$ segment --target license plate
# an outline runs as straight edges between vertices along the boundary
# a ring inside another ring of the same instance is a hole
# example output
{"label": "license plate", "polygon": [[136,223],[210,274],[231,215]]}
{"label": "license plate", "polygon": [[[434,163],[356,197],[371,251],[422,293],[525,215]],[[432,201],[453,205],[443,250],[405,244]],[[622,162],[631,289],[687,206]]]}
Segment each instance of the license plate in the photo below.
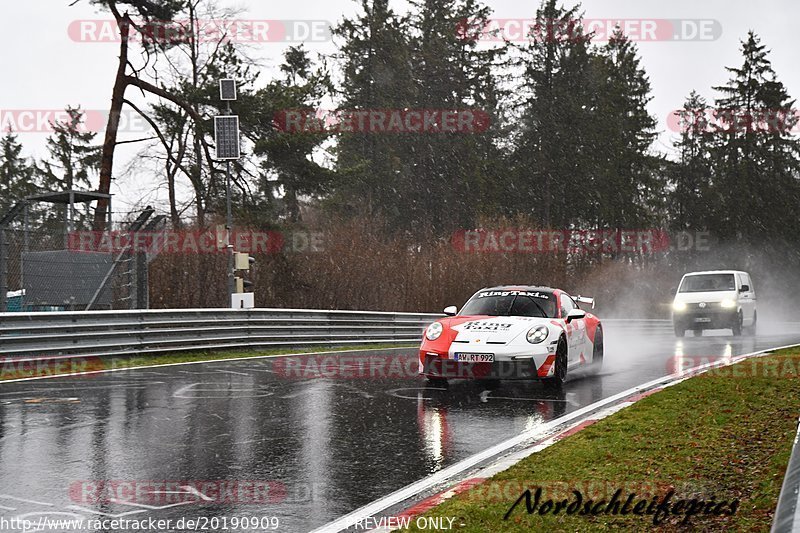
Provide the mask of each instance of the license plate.
{"label": "license plate", "polygon": [[711,322],[711,318],[704,317],[694,318],[694,322],[699,323],[709,323]]}
{"label": "license plate", "polygon": [[494,362],[494,354],[476,353],[454,353],[455,361],[466,362],[490,363]]}

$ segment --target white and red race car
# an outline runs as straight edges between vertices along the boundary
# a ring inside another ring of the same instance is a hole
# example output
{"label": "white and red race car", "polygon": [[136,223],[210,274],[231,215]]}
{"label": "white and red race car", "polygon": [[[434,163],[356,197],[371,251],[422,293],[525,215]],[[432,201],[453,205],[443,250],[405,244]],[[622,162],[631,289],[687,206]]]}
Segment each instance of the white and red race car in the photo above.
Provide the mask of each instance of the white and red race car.
{"label": "white and red race car", "polygon": [[473,295],[459,312],[454,306],[444,309],[448,316],[431,324],[425,331],[419,353],[419,373],[434,382],[443,382],[450,378],[529,379],[541,379],[553,385],[563,385],[568,371],[584,366],[601,367],[603,359],[603,330],[599,319],[579,307],[578,302],[595,306],[592,298],[572,297],[562,290],[535,286],[504,286],[482,289]]}

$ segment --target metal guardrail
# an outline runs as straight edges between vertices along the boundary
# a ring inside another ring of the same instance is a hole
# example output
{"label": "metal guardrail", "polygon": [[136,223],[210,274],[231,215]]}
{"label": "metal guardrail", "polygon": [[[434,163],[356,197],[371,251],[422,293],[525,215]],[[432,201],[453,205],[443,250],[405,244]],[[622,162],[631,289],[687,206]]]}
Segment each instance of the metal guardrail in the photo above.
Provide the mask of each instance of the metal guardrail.
{"label": "metal guardrail", "polygon": [[0,357],[26,357],[82,355],[104,356],[228,349],[234,348],[245,349],[289,346],[414,343],[420,341],[424,327],[443,315],[433,314],[277,309],[231,310],[211,309],[192,310],[106,311],[46,313],[0,313]]}
{"label": "metal guardrail", "polygon": [[771,533],[787,533],[800,530],[800,425],[799,425],[789,462],[782,486],[771,529]]}
{"label": "metal guardrail", "polygon": [[[289,309],[228,310],[224,309],[196,309],[190,310],[106,311],[0,313],[0,357],[93,356],[131,355],[153,353],[322,345],[417,343],[427,325],[445,315],[426,313],[407,313]],[[667,320],[605,320],[642,328],[663,328]]]}

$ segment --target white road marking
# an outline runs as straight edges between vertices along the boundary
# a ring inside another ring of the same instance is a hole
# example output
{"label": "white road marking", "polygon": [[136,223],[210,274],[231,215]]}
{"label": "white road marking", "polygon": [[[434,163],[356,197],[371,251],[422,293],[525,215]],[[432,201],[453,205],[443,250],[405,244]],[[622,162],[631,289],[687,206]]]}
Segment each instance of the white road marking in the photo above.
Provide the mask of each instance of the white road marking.
{"label": "white road marking", "polygon": [[[69,509],[82,511],[86,513],[113,518],[118,518],[135,514],[138,514],[147,512],[147,509],[138,509],[124,512],[116,514],[112,513],[108,513],[91,509],[76,505],[70,505],[66,507]],[[116,503],[123,503],[127,505],[131,505],[126,502],[113,502]]]}
{"label": "white road marking", "polygon": [[39,505],[48,506],[52,506],[55,504],[21,498],[5,494],[0,494],[0,499],[8,499],[25,503],[29,503]]}
{"label": "white road marking", "polygon": [[[188,399],[208,399],[231,398],[256,398],[272,396],[274,392],[267,390],[255,388],[233,388],[215,383],[204,383],[203,382],[190,384],[179,389],[173,394],[173,398]],[[200,393],[200,394],[187,395],[190,391]],[[231,393],[245,393],[248,392],[256,394],[236,394],[232,395]],[[211,387],[203,388],[198,388],[202,385],[208,385]],[[203,393],[216,393],[220,394],[202,394]]]}
{"label": "white road marking", "polygon": [[251,377],[251,375],[247,373],[238,372],[227,370],[216,370],[215,373],[219,373],[230,374],[248,377]]}

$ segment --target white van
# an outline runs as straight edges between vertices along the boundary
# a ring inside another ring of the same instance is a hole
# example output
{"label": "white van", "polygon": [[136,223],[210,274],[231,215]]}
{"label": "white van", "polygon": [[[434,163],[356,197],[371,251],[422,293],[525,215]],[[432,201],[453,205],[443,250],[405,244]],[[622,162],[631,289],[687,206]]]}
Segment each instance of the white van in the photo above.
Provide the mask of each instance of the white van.
{"label": "white van", "polygon": [[740,336],[745,328],[754,335],[757,321],[756,294],[748,272],[729,270],[719,270],[687,273],[683,276],[672,305],[672,313],[675,335],[682,338],[687,330],[693,330],[695,336],[700,336],[705,329],[731,329],[734,336]]}

